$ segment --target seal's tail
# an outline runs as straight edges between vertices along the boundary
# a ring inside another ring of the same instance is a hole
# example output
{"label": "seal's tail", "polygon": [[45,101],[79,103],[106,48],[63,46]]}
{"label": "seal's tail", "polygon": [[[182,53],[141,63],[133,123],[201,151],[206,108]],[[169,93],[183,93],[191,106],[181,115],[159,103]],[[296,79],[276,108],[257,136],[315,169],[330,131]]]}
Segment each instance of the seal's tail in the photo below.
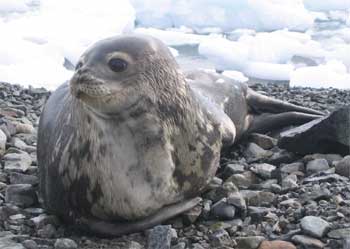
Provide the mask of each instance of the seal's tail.
{"label": "seal's tail", "polygon": [[315,119],[323,117],[325,114],[319,111],[313,110],[314,109],[298,106],[293,104],[265,96],[248,89],[248,98],[247,98],[249,107],[253,110],[253,119],[248,130],[248,133],[257,132],[266,132],[275,130],[292,125],[301,125],[305,123],[309,122]]}
{"label": "seal's tail", "polygon": [[286,102],[266,96],[258,93],[250,89],[248,89],[248,94],[247,101],[248,99],[248,104],[251,108],[252,109],[258,113],[268,112],[269,113],[278,113],[293,112],[297,112],[307,114],[318,115],[322,116],[326,114],[319,111],[313,110],[314,109],[299,106]]}

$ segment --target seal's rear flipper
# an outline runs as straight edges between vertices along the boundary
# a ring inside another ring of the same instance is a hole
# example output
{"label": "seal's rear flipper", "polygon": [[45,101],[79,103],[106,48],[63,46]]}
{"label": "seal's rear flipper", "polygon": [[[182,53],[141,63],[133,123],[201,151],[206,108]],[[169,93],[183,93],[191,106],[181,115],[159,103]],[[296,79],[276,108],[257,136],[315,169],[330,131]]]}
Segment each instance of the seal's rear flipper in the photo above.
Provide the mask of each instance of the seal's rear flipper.
{"label": "seal's rear flipper", "polygon": [[144,219],[132,222],[133,221],[123,222],[111,222],[94,219],[81,218],[78,222],[82,229],[86,230],[95,234],[106,237],[110,237],[119,236],[132,233],[140,232],[147,229],[160,224],[165,221],[171,218],[187,211],[191,209],[197,205],[201,200],[200,196],[195,198],[178,203],[163,207],[160,211],[153,215]]}
{"label": "seal's rear flipper", "polygon": [[324,113],[308,108],[299,106],[286,102],[266,96],[258,93],[248,88],[247,99],[248,104],[250,108],[259,113],[267,112],[272,113],[296,112],[307,114],[320,115],[324,115]]}
{"label": "seal's rear flipper", "polygon": [[309,122],[315,119],[324,117],[320,115],[309,114],[300,112],[286,112],[284,113],[274,114],[266,113],[259,115],[254,116],[250,127],[247,133],[248,134],[255,132],[262,133],[266,133],[266,132],[275,130],[291,125],[301,125],[305,123]]}

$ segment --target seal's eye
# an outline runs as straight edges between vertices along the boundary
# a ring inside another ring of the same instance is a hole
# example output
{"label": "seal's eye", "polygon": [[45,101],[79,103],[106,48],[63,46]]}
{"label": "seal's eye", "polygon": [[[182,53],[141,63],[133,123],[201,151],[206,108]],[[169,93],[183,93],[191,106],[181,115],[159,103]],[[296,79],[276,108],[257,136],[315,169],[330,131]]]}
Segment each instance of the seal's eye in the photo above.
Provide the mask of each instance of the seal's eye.
{"label": "seal's eye", "polygon": [[128,65],[128,64],[125,60],[118,58],[111,58],[113,59],[109,60],[108,64],[111,70],[115,72],[121,72],[125,70],[126,70],[126,69]]}

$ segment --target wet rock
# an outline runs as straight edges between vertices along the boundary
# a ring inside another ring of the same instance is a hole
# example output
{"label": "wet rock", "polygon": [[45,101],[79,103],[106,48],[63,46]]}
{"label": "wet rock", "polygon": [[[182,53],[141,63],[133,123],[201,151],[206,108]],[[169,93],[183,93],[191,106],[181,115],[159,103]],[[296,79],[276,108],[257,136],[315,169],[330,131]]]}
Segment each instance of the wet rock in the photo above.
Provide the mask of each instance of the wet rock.
{"label": "wet rock", "polygon": [[276,167],[270,164],[264,163],[260,164],[252,164],[252,168],[251,166],[250,170],[259,176],[264,179],[271,179],[273,175],[273,173],[276,169]]}
{"label": "wet rock", "polygon": [[330,227],[329,223],[324,220],[321,218],[313,216],[307,216],[302,219],[300,224],[301,226],[301,228],[304,234],[309,235],[313,237],[319,238],[323,238],[323,237],[328,231]]}
{"label": "wet rock", "polygon": [[57,239],[54,245],[55,249],[77,249],[78,247],[77,243],[74,241],[70,239],[66,238],[60,238],[62,239]]}
{"label": "wet rock", "polygon": [[343,155],[347,155],[350,150],[350,143],[349,139],[350,133],[350,105],[339,109],[327,116],[323,118],[315,120],[303,125],[281,133],[281,137],[278,143],[279,147],[284,148],[290,151],[302,154],[323,153],[334,153]]}
{"label": "wet rock", "polygon": [[335,168],[335,172],[340,175],[346,177],[350,178],[350,156],[346,156],[346,157],[337,163]]}
{"label": "wet rock", "polygon": [[296,249],[296,248],[293,244],[289,242],[276,240],[277,241],[263,241],[260,245],[258,249]]}
{"label": "wet rock", "polygon": [[302,235],[296,235],[292,237],[292,241],[297,244],[302,246],[304,248],[321,249],[325,247],[325,244],[319,240],[314,238]]}
{"label": "wet rock", "polygon": [[232,240],[227,232],[223,229],[219,229],[214,232],[214,233],[209,236],[211,246],[216,247],[214,248],[225,246],[229,246],[232,244]]}
{"label": "wet rock", "polygon": [[12,203],[18,206],[23,207],[29,207],[34,204],[36,204],[38,200],[36,194],[35,190],[31,185],[27,184],[12,184],[14,185],[9,185],[6,190],[5,201],[9,203]]}
{"label": "wet rock", "polygon": [[265,238],[261,236],[250,236],[246,237],[240,237],[236,238],[237,244],[237,248],[244,249],[257,249],[261,243],[261,242],[265,240]]}
{"label": "wet rock", "polygon": [[324,159],[315,159],[307,163],[306,167],[306,171],[308,175],[310,175],[316,173],[327,171],[329,168],[328,161]]}
{"label": "wet rock", "polygon": [[173,237],[177,237],[175,230],[172,229],[170,225],[159,225],[150,230],[147,237],[147,248],[150,249],[170,249],[171,243]]}
{"label": "wet rock", "polygon": [[255,133],[251,133],[249,139],[250,141],[256,144],[262,148],[266,150],[268,150],[274,147],[277,143],[277,139],[275,139],[266,135]]}

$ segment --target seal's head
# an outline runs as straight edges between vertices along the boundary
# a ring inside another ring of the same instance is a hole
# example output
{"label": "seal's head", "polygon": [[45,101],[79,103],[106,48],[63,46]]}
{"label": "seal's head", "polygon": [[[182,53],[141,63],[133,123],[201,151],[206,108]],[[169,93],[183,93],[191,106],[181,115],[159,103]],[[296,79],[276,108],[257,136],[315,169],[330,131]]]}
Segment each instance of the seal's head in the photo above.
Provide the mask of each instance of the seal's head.
{"label": "seal's head", "polygon": [[[167,46],[158,40],[149,36],[133,35],[124,35],[103,40],[96,43],[82,55],[76,67],[76,71],[70,82],[70,87],[72,95],[82,101],[89,108],[97,113],[105,115],[116,114],[134,107],[145,102],[156,102],[160,94],[171,91],[172,86],[176,85],[176,79],[179,79],[178,66]],[[167,89],[165,92],[161,89]]]}

